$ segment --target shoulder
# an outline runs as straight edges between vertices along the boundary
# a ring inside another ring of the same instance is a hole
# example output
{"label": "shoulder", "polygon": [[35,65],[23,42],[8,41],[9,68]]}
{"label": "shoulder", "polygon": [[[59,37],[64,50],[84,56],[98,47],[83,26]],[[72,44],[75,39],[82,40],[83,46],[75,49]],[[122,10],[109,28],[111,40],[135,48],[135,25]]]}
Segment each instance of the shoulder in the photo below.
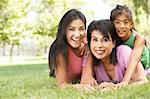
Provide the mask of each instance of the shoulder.
{"label": "shoulder", "polygon": [[140,34],[135,31],[133,32],[136,34],[135,38],[135,42],[141,44],[145,44],[145,40],[144,36]]}
{"label": "shoulder", "polygon": [[145,41],[145,39],[143,35],[139,34],[137,34],[136,37],[136,39],[142,41],[140,40]]}
{"label": "shoulder", "polygon": [[125,45],[119,45],[117,48],[117,52],[120,51],[128,51],[132,50],[129,46]]}
{"label": "shoulder", "polygon": [[117,48],[117,56],[118,58],[123,57],[128,57],[131,53],[132,50],[129,46],[125,45],[119,45]]}
{"label": "shoulder", "polygon": [[129,46],[125,45],[121,45],[117,47],[117,56],[118,64],[121,66],[125,67],[126,65],[127,63],[128,65],[130,55],[132,51],[132,50]]}

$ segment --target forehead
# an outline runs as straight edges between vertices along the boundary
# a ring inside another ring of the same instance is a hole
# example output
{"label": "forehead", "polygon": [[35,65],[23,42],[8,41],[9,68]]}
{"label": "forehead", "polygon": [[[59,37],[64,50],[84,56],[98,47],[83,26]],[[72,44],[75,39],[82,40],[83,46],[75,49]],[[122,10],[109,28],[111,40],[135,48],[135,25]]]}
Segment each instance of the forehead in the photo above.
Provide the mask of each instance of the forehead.
{"label": "forehead", "polygon": [[92,38],[93,37],[103,38],[104,36],[105,35],[101,32],[97,30],[93,30],[91,34]]}
{"label": "forehead", "polygon": [[131,21],[131,18],[129,14],[128,13],[124,13],[122,14],[118,14],[115,19],[116,20],[127,20]]}
{"label": "forehead", "polygon": [[72,20],[72,21],[69,26],[70,27],[83,26],[84,26],[84,22],[80,19],[76,19]]}
{"label": "forehead", "polygon": [[105,37],[110,40],[112,40],[112,38],[110,34],[108,33],[103,33],[98,30],[95,30],[91,32],[91,38],[93,38],[104,39]]}

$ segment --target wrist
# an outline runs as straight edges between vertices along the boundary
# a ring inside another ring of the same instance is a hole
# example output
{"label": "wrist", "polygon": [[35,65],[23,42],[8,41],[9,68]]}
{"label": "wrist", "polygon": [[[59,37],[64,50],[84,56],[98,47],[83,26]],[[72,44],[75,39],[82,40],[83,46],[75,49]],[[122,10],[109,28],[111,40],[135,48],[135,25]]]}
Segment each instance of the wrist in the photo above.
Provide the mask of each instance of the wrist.
{"label": "wrist", "polygon": [[126,85],[130,84],[129,83],[129,81],[122,80],[124,81],[120,82]]}
{"label": "wrist", "polygon": [[86,73],[81,76],[83,77],[93,77],[93,75],[89,73]]}

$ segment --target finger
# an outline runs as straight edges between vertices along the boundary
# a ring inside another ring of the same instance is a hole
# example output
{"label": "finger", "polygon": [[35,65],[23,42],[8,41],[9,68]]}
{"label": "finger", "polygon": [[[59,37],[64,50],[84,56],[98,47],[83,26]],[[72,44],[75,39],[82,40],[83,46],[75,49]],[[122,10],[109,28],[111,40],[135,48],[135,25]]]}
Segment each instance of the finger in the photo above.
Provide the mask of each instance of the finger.
{"label": "finger", "polygon": [[94,86],[93,88],[92,86],[88,84],[87,86],[86,84],[86,88],[89,90],[94,90]]}
{"label": "finger", "polygon": [[97,81],[95,80],[94,79],[94,84],[97,85],[98,85]]}
{"label": "finger", "polygon": [[122,84],[117,84],[115,87],[118,89],[120,89],[122,86]]}
{"label": "finger", "polygon": [[95,82],[92,81],[91,86],[95,86]]}

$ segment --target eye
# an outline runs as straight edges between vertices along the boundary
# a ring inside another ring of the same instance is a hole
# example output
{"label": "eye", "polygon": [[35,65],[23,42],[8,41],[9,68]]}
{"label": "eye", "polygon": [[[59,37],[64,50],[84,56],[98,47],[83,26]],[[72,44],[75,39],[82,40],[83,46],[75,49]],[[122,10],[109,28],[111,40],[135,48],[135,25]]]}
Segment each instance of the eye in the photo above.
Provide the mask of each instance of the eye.
{"label": "eye", "polygon": [[86,28],[82,27],[78,29],[81,31],[84,31],[85,29]]}
{"label": "eye", "polygon": [[93,39],[91,40],[96,42],[97,40],[97,38],[91,38]]}
{"label": "eye", "polygon": [[102,42],[106,42],[111,41],[106,37],[105,36],[102,40]]}
{"label": "eye", "polygon": [[127,24],[130,22],[126,21],[123,23]]}
{"label": "eye", "polygon": [[114,21],[114,24],[119,24],[121,22],[117,21]]}
{"label": "eye", "polygon": [[72,31],[76,30],[74,28],[69,28],[68,30]]}

